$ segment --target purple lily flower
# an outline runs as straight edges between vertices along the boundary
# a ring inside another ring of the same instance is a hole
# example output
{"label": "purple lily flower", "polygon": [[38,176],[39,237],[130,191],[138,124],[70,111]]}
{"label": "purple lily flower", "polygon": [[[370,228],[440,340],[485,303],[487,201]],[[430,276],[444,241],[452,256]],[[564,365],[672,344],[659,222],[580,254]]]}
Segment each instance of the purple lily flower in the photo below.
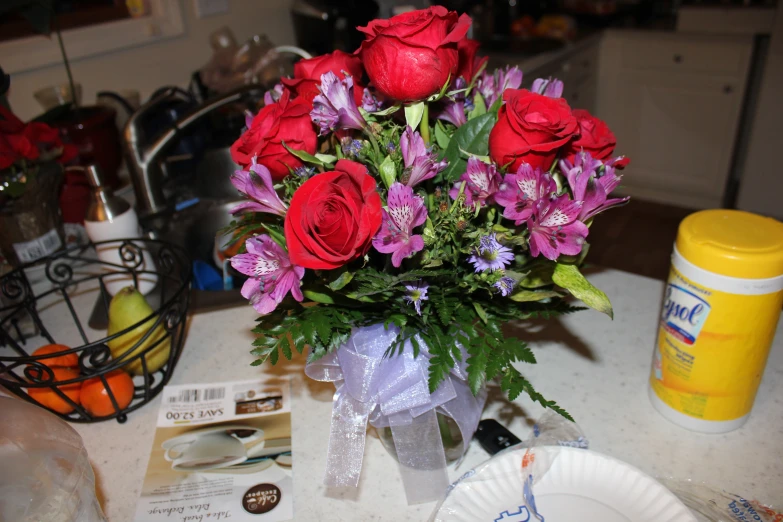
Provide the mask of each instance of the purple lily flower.
{"label": "purple lily flower", "polygon": [[600,161],[593,159],[589,152],[577,152],[573,165],[566,160],[561,160],[560,165],[561,171],[565,174],[572,191],[575,200],[583,201],[583,205],[578,217],[582,221],[586,221],[601,212],[627,202],[630,198],[616,198],[608,199],[608,195],[620,184],[621,176],[617,176],[613,161],[608,162],[603,172],[603,176],[599,177],[597,173],[603,165]]}
{"label": "purple lily flower", "polygon": [[369,88],[365,88],[362,97],[362,107],[365,111],[370,113],[379,111],[382,109],[383,103],[376,97],[371,93]]}
{"label": "purple lily flower", "polygon": [[486,163],[473,156],[468,159],[466,173],[465,171],[449,192],[449,196],[453,199],[457,199],[462,182],[467,182],[464,193],[465,197],[465,205],[469,207],[476,202],[481,206],[494,202],[494,195],[498,190],[503,180],[495,165]]}
{"label": "purple lily flower", "polygon": [[516,281],[509,277],[505,276],[492,285],[497,289],[502,296],[508,296],[513,290],[516,284]]}
{"label": "purple lily flower", "polygon": [[534,81],[530,91],[552,98],[561,98],[562,96],[564,85],[562,81],[550,77],[547,79],[539,78]]}
{"label": "purple lily flower", "polygon": [[479,247],[474,250],[474,254],[467,259],[473,264],[476,272],[502,270],[514,260],[514,255],[511,249],[500,244],[496,238],[495,233],[481,237]]}
{"label": "purple lily flower", "polygon": [[382,222],[380,230],[373,239],[373,245],[379,252],[387,254],[392,252],[392,263],[394,267],[399,267],[403,259],[423,249],[425,244],[421,235],[413,235],[412,229],[425,223],[427,216],[427,212],[423,198],[414,194],[411,187],[395,182],[389,189],[387,197],[387,207],[382,210]]}
{"label": "purple lily flower", "polygon": [[230,211],[234,215],[246,212],[262,212],[285,216],[288,207],[280,198],[274,189],[273,183],[270,171],[263,165],[256,163],[256,157],[253,157],[249,170],[237,170],[231,177],[231,182],[238,191],[251,199],[240,204]]}
{"label": "purple lily flower", "polygon": [[515,221],[515,225],[519,225],[526,221],[534,211],[536,203],[542,199],[547,199],[552,194],[557,192],[557,185],[550,175],[539,168],[533,169],[528,163],[522,163],[515,174],[505,174],[503,182],[495,196],[495,202],[504,207],[503,216]]}
{"label": "purple lily flower", "polygon": [[449,164],[445,161],[437,161],[437,154],[427,148],[421,135],[408,126],[400,138],[400,151],[401,151],[405,168],[402,175],[402,182],[409,187],[413,187],[426,180],[434,177]]}
{"label": "purple lily flower", "polygon": [[[284,87],[282,83],[278,83],[270,90],[265,92],[264,97],[264,105],[270,105],[276,103],[281,98],[284,91]],[[248,124],[248,129],[250,126]]]}
{"label": "purple lily flower", "polygon": [[588,234],[588,227],[577,219],[584,203],[580,201],[572,201],[566,193],[548,200],[539,200],[533,213],[527,221],[527,226],[530,233],[529,242],[531,256],[536,257],[540,254],[551,260],[555,260],[560,254],[571,255],[576,255],[580,252]]}
{"label": "purple lily flower", "polygon": [[491,107],[498,99],[502,99],[503,92],[507,89],[519,89],[523,80],[523,72],[517,67],[512,67],[508,66],[504,69],[497,69],[491,74],[485,70],[480,76],[476,84],[477,91],[480,93],[484,100],[487,108]]}
{"label": "purple lily flower", "polygon": [[413,304],[418,315],[421,315],[421,302],[428,300],[427,292],[429,287],[429,285],[423,281],[419,281],[416,285],[406,285],[407,294],[402,298],[409,304]]}
{"label": "purple lily flower", "polygon": [[261,235],[246,240],[247,253],[237,255],[231,258],[232,267],[249,277],[243,286],[241,292],[242,296],[249,300],[257,312],[262,315],[271,313],[290,291],[291,295],[300,302],[304,299],[300,286],[300,282],[305,272],[305,268],[291,264],[288,254],[285,250],[267,235]]}
{"label": "purple lily flower", "polygon": [[318,88],[320,92],[313,100],[313,108],[310,114],[311,118],[320,128],[320,135],[324,135],[337,129],[349,129],[364,130],[366,122],[357,108],[353,93],[354,86],[352,78],[349,74],[341,81],[333,72],[329,71],[321,76],[321,83]]}

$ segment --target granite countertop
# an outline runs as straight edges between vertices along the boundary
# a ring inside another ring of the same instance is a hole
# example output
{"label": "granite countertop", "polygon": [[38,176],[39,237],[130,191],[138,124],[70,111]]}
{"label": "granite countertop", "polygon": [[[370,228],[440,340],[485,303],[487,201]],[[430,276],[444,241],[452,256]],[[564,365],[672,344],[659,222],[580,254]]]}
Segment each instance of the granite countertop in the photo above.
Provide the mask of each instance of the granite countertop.
{"label": "granite countertop", "polygon": [[[520,368],[541,393],[556,400],[574,416],[589,439],[590,448],[633,464],[651,475],[704,482],[769,504],[783,501],[783,436],[783,323],[779,328],[751,418],[743,428],[724,435],[707,435],[690,432],[668,422],[652,408],[646,391],[663,282],[608,269],[589,277],[612,298],[616,314],[614,322],[594,311],[581,312],[558,320],[533,322],[517,330],[534,348],[539,364]],[[326,489],[322,484],[331,412],[332,385],[308,380],[303,376],[303,358],[273,366],[251,367],[250,341],[255,312],[247,306],[191,316],[182,356],[171,380],[171,384],[200,383],[251,379],[263,374],[292,374],[295,520],[427,520],[435,504],[407,506],[397,466],[374,435],[368,436],[360,488]],[[130,415],[125,425],[112,421],[87,425],[73,425],[82,436],[97,476],[98,494],[110,522],[123,522],[132,520],[149,456],[161,397]],[[484,416],[496,418],[523,440],[530,436],[530,426],[543,410],[522,397],[510,404],[493,385]],[[448,469],[452,481],[488,457],[474,442],[460,467]]]}

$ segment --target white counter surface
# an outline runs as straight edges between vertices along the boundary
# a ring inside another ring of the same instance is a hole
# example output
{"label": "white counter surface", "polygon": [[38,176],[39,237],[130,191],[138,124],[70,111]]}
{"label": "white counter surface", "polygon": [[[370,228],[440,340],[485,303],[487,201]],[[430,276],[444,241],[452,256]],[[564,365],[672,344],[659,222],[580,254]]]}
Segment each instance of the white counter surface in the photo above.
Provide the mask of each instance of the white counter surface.
{"label": "white counter surface", "polygon": [[[663,282],[609,270],[591,276],[592,281],[605,291],[614,302],[615,321],[596,312],[584,311],[559,320],[534,323],[525,335],[535,349],[539,365],[521,368],[541,393],[556,400],[574,416],[589,439],[591,448],[631,463],[650,474],[705,482],[778,507],[783,501],[783,327],[779,328],[753,412],[744,428],[724,435],[707,435],[689,432],[670,423],[653,410],[647,395],[647,382]],[[360,487],[329,491],[320,484],[325,465],[333,386],[308,380],[302,373],[304,357],[272,366],[251,367],[249,352],[254,311],[248,306],[192,316],[181,360],[170,382],[177,384],[251,379],[262,373],[288,372],[293,376],[294,520],[311,521],[426,520],[435,504],[407,507],[395,460],[387,454],[376,437],[368,436]],[[150,451],[160,397],[131,415],[126,423],[108,422],[74,426],[82,436],[96,472],[100,499],[110,522],[124,522],[132,519]],[[531,424],[543,410],[523,397],[511,404],[493,387],[484,416],[496,418],[523,439],[529,437]],[[449,470],[452,480],[488,457],[474,441],[462,466]]]}

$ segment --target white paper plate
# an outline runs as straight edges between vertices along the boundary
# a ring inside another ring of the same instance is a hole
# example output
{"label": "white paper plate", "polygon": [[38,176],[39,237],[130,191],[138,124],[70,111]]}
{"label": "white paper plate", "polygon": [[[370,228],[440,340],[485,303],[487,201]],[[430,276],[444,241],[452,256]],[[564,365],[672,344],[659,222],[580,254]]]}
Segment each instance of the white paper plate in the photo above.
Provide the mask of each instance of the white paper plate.
{"label": "white paper plate", "polygon": [[[533,451],[537,468],[548,469],[535,483],[533,491],[538,512],[549,522],[696,522],[696,518],[680,500],[661,484],[632,466],[615,459],[592,451],[567,447],[537,447]],[[475,522],[533,522],[538,519],[528,513],[523,497],[524,483],[522,459],[526,452],[524,448],[498,455],[474,472],[470,472],[454,486],[433,517],[435,521]]]}

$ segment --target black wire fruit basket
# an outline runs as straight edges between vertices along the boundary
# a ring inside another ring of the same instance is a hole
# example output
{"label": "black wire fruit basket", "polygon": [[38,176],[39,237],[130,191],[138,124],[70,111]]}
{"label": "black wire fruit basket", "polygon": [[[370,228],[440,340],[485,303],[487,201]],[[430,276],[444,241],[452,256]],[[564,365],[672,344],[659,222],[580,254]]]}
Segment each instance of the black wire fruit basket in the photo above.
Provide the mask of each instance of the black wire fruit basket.
{"label": "black wire fruit basket", "polygon": [[[169,381],[179,358],[184,341],[192,271],[190,259],[182,248],[165,242],[147,239],[124,239],[71,247],[15,269],[0,278],[0,385],[17,395],[52,412],[70,422],[88,423],[113,419],[125,423],[128,414],[152,400]],[[149,307],[135,306],[135,316],[141,311],[145,315],[128,326],[108,334],[110,302],[117,289],[130,286],[139,289]]]}

